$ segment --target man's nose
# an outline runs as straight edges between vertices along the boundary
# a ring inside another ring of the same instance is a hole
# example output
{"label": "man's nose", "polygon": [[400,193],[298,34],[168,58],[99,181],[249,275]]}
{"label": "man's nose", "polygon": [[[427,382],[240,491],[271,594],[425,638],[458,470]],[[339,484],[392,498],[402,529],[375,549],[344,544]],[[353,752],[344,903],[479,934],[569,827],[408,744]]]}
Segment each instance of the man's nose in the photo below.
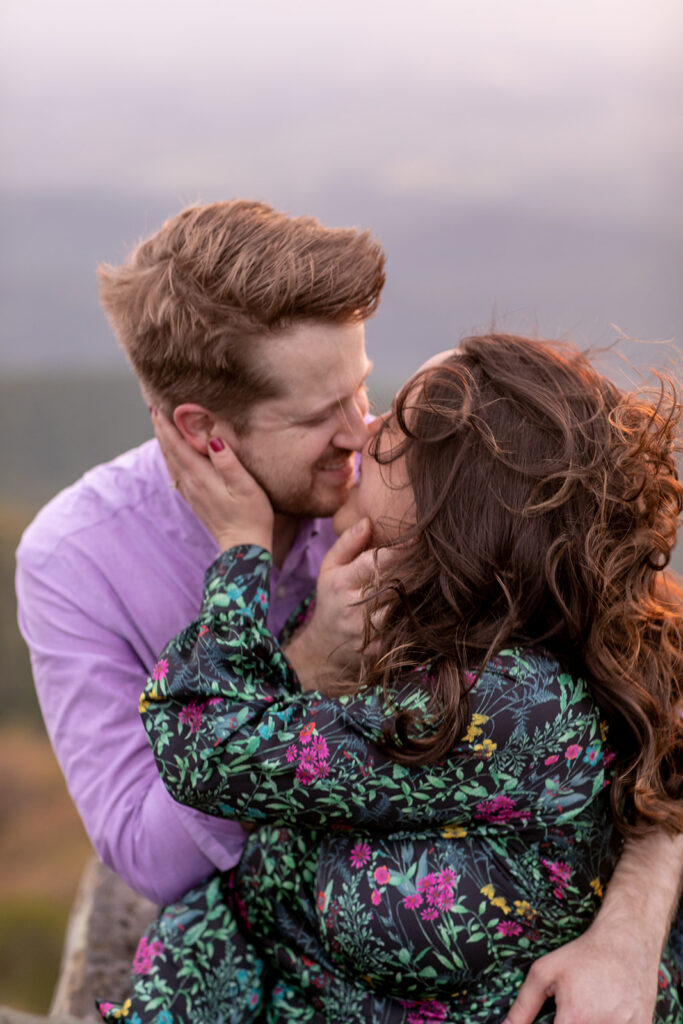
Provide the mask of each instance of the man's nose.
{"label": "man's nose", "polygon": [[337,447],[360,451],[368,439],[371,425],[367,423],[364,415],[355,403],[352,407],[343,413],[338,431],[335,437],[334,442]]}

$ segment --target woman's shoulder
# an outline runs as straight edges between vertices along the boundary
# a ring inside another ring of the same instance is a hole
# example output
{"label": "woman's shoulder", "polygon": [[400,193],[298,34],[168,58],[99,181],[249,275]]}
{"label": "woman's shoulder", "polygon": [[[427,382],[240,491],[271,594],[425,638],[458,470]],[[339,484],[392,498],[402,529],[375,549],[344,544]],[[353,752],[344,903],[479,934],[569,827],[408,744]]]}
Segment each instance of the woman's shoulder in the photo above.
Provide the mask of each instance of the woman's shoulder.
{"label": "woman's shoulder", "polygon": [[546,649],[514,646],[502,650],[487,662],[479,672],[472,672],[472,692],[499,690],[504,682],[508,693],[518,692],[527,700],[532,692],[551,701],[560,699],[564,705],[568,701],[573,704],[587,700],[592,701],[589,684],[581,675],[568,669],[556,655]]}
{"label": "woman's shoulder", "polygon": [[586,680],[576,673],[570,672],[554,654],[545,650],[518,646],[502,650],[478,672],[474,673],[470,693],[470,708],[474,719],[478,722],[484,717],[498,733],[509,731],[512,735],[527,734],[539,730],[558,736],[581,733],[600,734],[601,714]]}

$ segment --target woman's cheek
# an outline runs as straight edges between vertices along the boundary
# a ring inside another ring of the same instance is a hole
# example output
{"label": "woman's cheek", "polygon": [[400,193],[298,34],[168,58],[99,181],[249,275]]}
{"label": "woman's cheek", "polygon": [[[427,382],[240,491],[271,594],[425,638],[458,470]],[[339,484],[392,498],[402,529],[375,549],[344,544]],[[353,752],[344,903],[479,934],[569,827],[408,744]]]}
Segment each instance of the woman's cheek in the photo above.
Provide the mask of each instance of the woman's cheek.
{"label": "woman's cheek", "polygon": [[344,504],[342,505],[333,518],[333,528],[338,536],[358,521],[361,517],[358,508],[358,486],[357,484],[352,487]]}

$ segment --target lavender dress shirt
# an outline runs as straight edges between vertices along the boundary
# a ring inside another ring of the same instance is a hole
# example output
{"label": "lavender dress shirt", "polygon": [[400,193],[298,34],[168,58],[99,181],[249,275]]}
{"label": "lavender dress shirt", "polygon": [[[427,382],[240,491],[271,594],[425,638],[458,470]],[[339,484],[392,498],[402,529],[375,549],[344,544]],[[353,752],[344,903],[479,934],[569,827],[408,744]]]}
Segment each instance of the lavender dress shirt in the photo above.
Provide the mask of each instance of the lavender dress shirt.
{"label": "lavender dress shirt", "polygon": [[[135,889],[161,905],[171,902],[217,867],[226,870],[239,861],[245,834],[237,823],[214,819],[174,803],[160,779],[137,710],[141,690],[161,648],[199,613],[204,573],[219,552],[213,539],[177,492],[170,488],[168,472],[156,441],[151,441],[90,472],[47,504],[25,532],[17,553],[17,587],[20,627],[30,650],[35,682],[46,726],[72,796],[98,855]],[[335,539],[329,520],[304,521],[282,569],[273,571],[269,626],[276,634],[299,602],[314,588],[323,555]]]}

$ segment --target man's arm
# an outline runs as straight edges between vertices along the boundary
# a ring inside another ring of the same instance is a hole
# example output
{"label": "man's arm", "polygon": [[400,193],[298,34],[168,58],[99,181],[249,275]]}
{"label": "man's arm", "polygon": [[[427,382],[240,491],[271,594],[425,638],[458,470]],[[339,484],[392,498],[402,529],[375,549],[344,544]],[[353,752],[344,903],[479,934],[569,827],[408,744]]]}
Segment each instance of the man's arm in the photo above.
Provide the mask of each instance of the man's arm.
{"label": "man's arm", "polygon": [[608,887],[602,907],[590,928],[579,938],[542,958],[533,965],[508,1015],[506,1024],[531,1024],[546,999],[553,997],[556,1002],[555,1024],[651,1024],[655,1008],[659,962],[683,886],[683,834],[673,839],[662,832],[654,832],[640,839],[628,841]]}
{"label": "man's arm", "polygon": [[235,823],[210,822],[210,831],[197,824],[197,815],[174,804],[161,781],[138,712],[139,698],[147,672],[124,635],[123,612],[106,579],[84,563],[84,554],[63,549],[44,561],[33,557],[30,543],[24,543],[18,557],[17,586],[20,626],[29,647],[36,686],[47,729],[68,786],[98,856],[134,888],[158,904],[171,902],[217,867],[227,868],[238,861],[243,841],[243,832]]}

